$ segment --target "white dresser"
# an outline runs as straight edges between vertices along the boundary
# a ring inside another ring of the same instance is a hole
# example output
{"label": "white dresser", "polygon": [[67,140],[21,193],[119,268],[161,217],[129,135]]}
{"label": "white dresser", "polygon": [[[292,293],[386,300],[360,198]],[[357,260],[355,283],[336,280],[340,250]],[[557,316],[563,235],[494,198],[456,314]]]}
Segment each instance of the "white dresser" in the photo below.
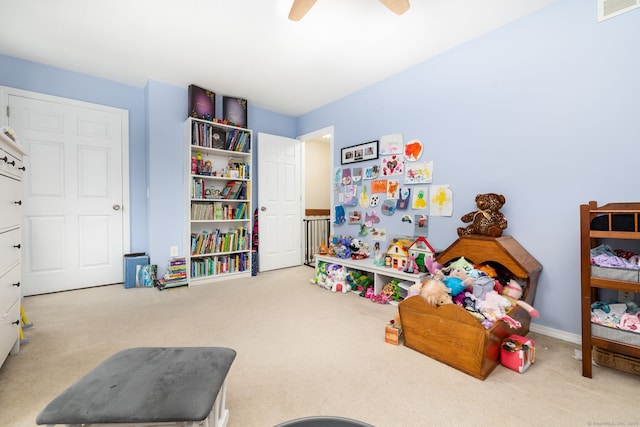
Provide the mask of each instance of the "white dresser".
{"label": "white dresser", "polygon": [[25,169],[22,162],[24,151],[0,130],[0,366],[4,363],[9,354],[14,354],[19,351],[20,339],[20,284],[21,234],[22,178]]}

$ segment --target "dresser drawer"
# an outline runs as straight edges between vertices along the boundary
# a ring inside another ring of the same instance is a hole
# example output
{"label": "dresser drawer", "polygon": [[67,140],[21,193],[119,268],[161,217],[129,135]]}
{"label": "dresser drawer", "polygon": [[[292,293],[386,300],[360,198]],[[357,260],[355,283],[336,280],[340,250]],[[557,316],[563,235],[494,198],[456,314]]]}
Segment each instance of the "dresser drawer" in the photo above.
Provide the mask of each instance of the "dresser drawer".
{"label": "dresser drawer", "polygon": [[7,356],[15,349],[16,352],[19,351],[19,343],[20,331],[19,327],[20,315],[20,302],[16,301],[9,309],[7,313],[0,313],[0,365],[2,365]]}
{"label": "dresser drawer", "polygon": [[0,234],[0,272],[4,271],[14,264],[20,261],[21,248],[19,248],[21,240],[21,228],[15,228],[1,233]]}
{"label": "dresser drawer", "polygon": [[0,175],[11,176],[21,180],[23,173],[24,169],[22,161],[19,157],[16,157],[16,153],[12,152],[9,148],[0,148]]}
{"label": "dresser drawer", "polygon": [[0,187],[3,191],[0,191],[0,232],[9,228],[14,228],[20,225],[21,221],[21,206],[22,182],[15,179],[0,175]]}
{"label": "dresser drawer", "polygon": [[0,277],[0,315],[6,313],[13,304],[20,299],[20,263],[15,263],[10,269],[4,272],[0,272],[1,276]]}

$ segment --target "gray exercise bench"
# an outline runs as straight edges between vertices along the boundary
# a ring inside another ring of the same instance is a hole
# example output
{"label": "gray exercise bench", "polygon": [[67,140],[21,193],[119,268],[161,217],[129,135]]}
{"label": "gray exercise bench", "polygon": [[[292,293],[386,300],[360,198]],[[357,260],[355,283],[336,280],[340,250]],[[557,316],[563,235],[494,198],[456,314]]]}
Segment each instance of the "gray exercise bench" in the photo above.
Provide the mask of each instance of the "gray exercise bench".
{"label": "gray exercise bench", "polygon": [[222,347],[167,347],[147,348],[127,348],[110,357],[50,402],[37,417],[36,424],[52,426],[59,424],[74,426],[95,425],[132,425],[137,426],[160,425],[225,427],[230,413],[226,407],[226,386],[227,374],[237,354],[234,350]]}

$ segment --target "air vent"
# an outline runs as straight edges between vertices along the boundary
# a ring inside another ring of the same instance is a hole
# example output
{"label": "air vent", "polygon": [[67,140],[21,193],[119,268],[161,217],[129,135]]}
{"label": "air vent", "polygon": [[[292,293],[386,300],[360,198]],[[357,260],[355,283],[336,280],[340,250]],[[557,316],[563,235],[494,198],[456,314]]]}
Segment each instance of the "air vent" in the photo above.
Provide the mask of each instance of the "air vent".
{"label": "air vent", "polygon": [[598,22],[605,20],[629,11],[640,7],[640,0],[598,0]]}

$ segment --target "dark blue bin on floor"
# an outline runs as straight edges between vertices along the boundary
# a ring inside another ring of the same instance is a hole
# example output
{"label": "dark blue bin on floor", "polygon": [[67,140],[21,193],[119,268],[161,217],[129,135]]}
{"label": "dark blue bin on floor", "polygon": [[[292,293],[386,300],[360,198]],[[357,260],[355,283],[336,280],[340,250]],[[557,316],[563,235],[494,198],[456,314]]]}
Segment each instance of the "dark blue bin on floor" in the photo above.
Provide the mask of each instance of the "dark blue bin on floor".
{"label": "dark blue bin on floor", "polygon": [[123,283],[125,288],[132,288],[136,287],[136,267],[139,265],[147,265],[151,262],[149,256],[144,253],[134,253],[130,254],[124,254],[124,278]]}

